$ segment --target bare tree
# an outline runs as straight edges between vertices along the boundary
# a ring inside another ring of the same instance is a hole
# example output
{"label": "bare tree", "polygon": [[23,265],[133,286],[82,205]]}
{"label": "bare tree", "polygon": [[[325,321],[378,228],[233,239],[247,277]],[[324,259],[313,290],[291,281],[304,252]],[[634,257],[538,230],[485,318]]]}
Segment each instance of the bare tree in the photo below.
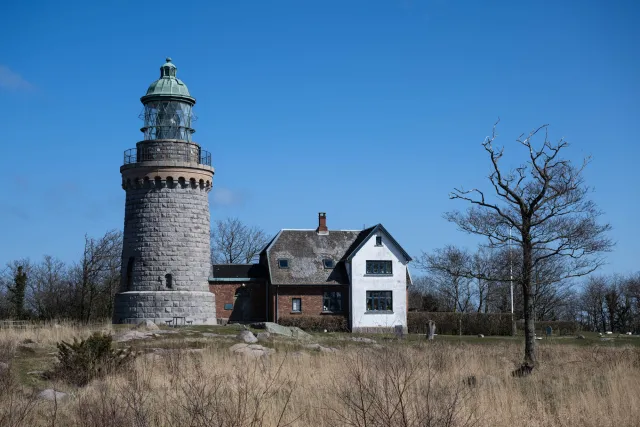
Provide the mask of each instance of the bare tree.
{"label": "bare tree", "polygon": [[111,307],[113,296],[117,289],[120,275],[119,267],[122,248],[122,232],[113,230],[98,239],[85,236],[85,244],[81,261],[75,264],[71,271],[72,281],[74,285],[74,296],[76,312],[74,317],[86,322],[92,318],[108,317],[112,314],[107,310]]}
{"label": "bare tree", "polygon": [[[559,158],[559,153],[569,145],[564,139],[552,144],[548,139],[547,125],[543,125],[526,136],[522,135],[516,140],[527,152],[527,161],[515,169],[505,170],[499,165],[503,155],[503,148],[496,148],[493,144],[496,137],[496,124],[493,128],[492,135],[483,141],[483,147],[490,158],[492,170],[488,177],[491,184],[491,192],[487,193],[479,189],[466,190],[455,188],[449,198],[462,200],[472,204],[466,212],[455,211],[446,213],[445,218],[454,223],[464,232],[487,237],[489,247],[504,248],[512,241],[521,251],[521,274],[518,280],[522,292],[525,327],[525,342],[524,363],[531,368],[536,364],[534,317],[534,270],[548,259],[560,258],[564,260],[560,277],[565,278],[587,275],[605,263],[600,254],[611,249],[614,243],[605,236],[611,227],[597,222],[602,213],[588,197],[591,189],[585,185],[582,172],[588,163],[588,158],[580,167],[574,167],[569,160]],[[534,147],[533,138],[544,131],[545,137],[541,148]]]}
{"label": "bare tree", "polygon": [[429,278],[445,308],[449,311],[458,312],[466,312],[471,310],[474,293],[472,282],[473,257],[469,252],[451,245],[449,245],[442,249],[437,249],[431,254],[423,252],[415,261],[416,267],[429,273]]}
{"label": "bare tree", "polygon": [[413,282],[409,289],[408,300],[409,310],[425,311],[432,312],[439,311],[440,307],[440,303],[434,291],[432,283],[433,283],[432,279],[428,276],[418,276],[413,279]]}
{"label": "bare tree", "polygon": [[471,264],[473,275],[477,283],[477,289],[476,293],[477,297],[477,313],[489,313],[489,308],[488,304],[490,297],[491,287],[488,278],[493,276],[492,271],[494,267],[493,264],[493,254],[485,248],[481,247],[476,253],[472,255]]}
{"label": "bare tree", "polygon": [[211,233],[212,263],[217,264],[235,264],[250,263],[254,256],[259,253],[268,242],[268,238],[262,229],[255,227],[251,227],[245,224],[237,218],[227,218],[223,220],[216,220]]}
{"label": "bare tree", "polygon": [[68,268],[63,262],[51,256],[46,255],[41,263],[37,264],[33,267],[33,279],[29,282],[30,287],[28,298],[28,305],[37,317],[44,319],[51,319],[68,317],[68,313],[70,298],[70,290],[68,285]]}

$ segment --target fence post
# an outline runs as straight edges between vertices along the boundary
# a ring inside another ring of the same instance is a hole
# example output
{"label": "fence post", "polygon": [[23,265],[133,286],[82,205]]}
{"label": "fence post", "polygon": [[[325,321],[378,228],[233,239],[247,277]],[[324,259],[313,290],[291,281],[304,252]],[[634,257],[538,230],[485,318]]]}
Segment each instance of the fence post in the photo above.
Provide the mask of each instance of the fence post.
{"label": "fence post", "polygon": [[434,321],[430,320],[428,322],[427,340],[433,340],[434,338],[436,327],[436,325]]}

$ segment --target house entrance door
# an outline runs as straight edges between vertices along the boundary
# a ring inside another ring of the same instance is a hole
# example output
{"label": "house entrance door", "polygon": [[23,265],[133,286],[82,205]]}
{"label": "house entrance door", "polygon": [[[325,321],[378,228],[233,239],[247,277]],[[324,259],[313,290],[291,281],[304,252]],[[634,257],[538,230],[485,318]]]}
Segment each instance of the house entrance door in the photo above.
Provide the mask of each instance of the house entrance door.
{"label": "house entrance door", "polygon": [[234,297],[234,307],[230,317],[230,321],[247,321],[252,319],[251,306],[251,297],[250,299],[251,294],[250,290],[245,287],[241,287],[236,290]]}

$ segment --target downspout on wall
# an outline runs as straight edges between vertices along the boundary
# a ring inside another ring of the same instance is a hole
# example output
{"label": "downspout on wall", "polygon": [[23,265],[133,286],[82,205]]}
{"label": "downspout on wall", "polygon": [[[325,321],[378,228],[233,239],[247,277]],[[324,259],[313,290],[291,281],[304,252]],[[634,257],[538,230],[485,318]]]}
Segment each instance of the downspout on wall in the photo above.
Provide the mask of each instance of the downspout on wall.
{"label": "downspout on wall", "polygon": [[278,304],[278,287],[276,284],[275,306],[275,313],[274,320],[275,318],[275,323],[278,323],[278,317],[279,313]]}

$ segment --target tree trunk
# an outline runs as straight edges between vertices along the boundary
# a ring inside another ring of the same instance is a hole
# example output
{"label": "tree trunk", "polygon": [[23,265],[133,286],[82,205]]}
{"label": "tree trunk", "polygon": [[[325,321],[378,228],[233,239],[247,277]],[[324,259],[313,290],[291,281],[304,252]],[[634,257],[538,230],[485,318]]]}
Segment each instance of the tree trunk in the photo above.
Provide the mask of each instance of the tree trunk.
{"label": "tree trunk", "polygon": [[522,279],[523,302],[524,318],[525,348],[524,363],[532,367],[536,365],[535,344],[534,303],[534,295],[531,283],[532,261],[532,249],[529,236],[523,234],[523,264]]}

